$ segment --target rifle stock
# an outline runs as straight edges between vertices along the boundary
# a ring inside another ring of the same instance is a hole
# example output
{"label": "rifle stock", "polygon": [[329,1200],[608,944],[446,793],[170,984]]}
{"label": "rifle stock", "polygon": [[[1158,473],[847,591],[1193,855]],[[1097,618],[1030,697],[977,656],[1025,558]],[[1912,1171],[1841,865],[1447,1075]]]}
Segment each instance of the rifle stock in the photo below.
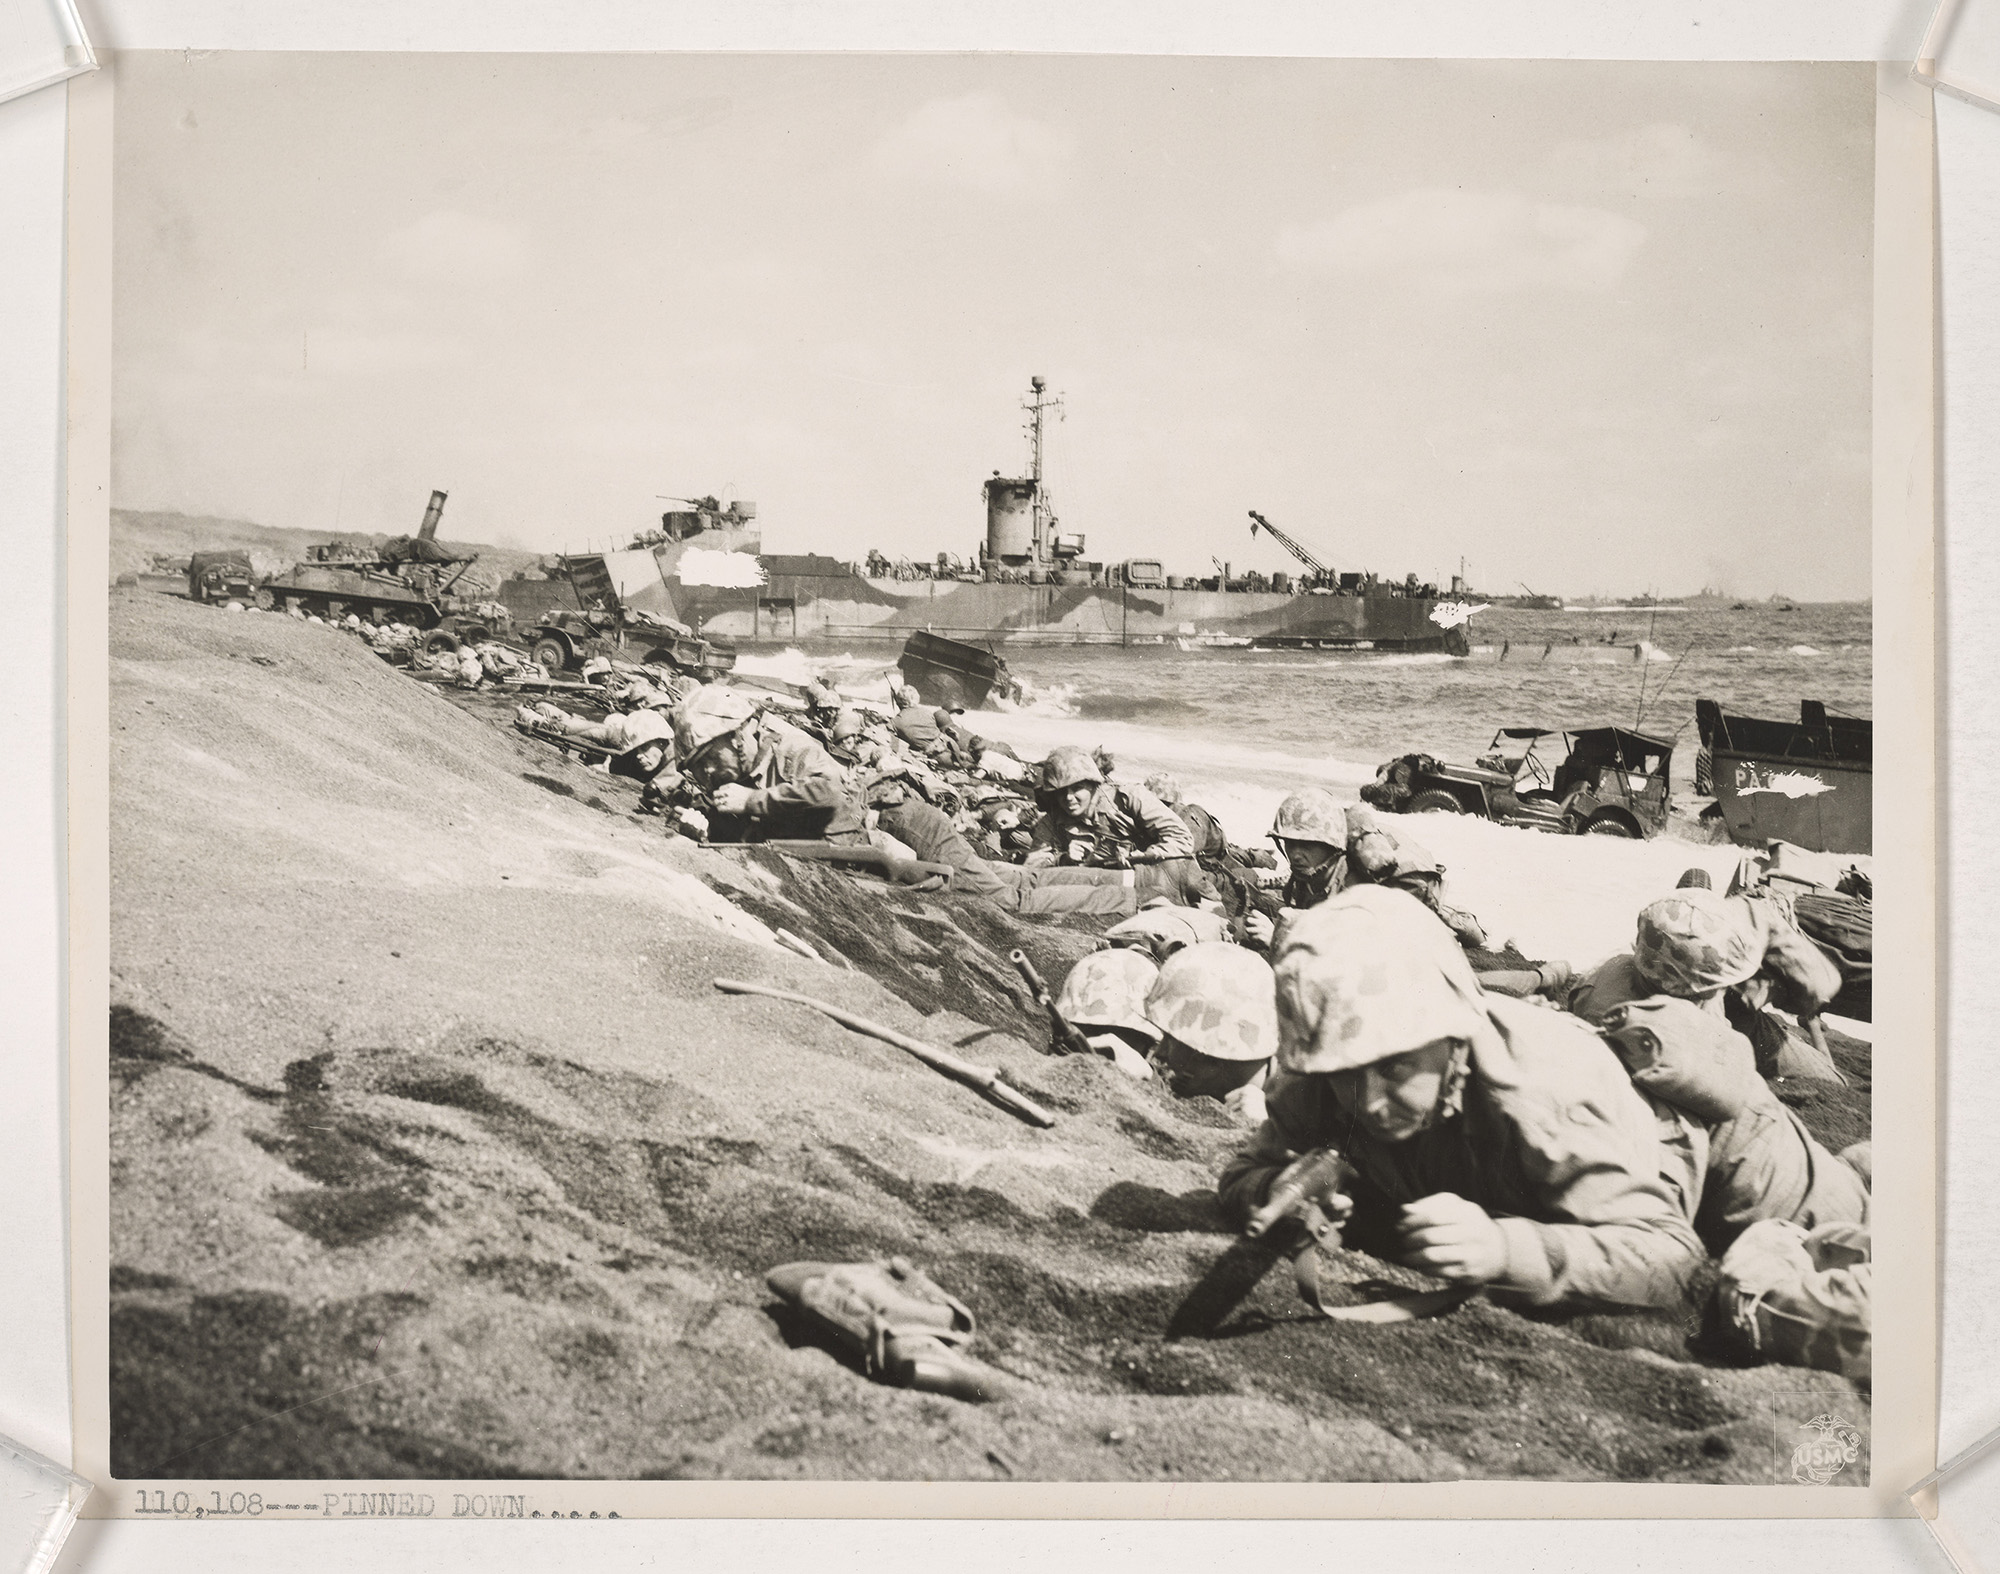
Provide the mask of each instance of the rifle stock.
{"label": "rifle stock", "polygon": [[813,840],[770,840],[756,844],[802,860],[827,862],[876,870],[895,883],[932,889],[950,885],[954,871],[951,865],[896,858],[874,846],[837,844]]}

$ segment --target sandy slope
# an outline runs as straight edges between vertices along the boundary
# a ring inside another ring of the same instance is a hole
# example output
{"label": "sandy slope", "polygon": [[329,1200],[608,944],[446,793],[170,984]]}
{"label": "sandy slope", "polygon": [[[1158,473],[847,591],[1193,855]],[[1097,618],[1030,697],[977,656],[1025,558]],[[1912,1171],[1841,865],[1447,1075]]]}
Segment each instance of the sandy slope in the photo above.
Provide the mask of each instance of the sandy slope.
{"label": "sandy slope", "polygon": [[[453,704],[328,629],[116,591],[112,606],[114,1460],[120,1476],[763,1476],[1393,1479],[1496,1474],[1768,1481],[1773,1413],[1866,1406],[1832,1377],[1697,1365],[1675,1320],[1618,1319],[1541,1326],[1479,1302],[1434,1323],[1372,1329],[1307,1322],[1281,1265],[1216,1338],[1163,1342],[1162,1331],[1225,1249],[1209,1199],[1214,1169],[1235,1136],[1217,1105],[1173,1102],[1086,1062],[1046,1060],[1003,957],[1023,940],[1055,977],[1089,942],[1071,928],[1022,928],[982,905],[899,892],[762,854],[724,855],[665,840],[625,789]],[[869,1385],[776,1310],[761,1273],[786,1259],[907,1252],[975,1307],[983,1355],[1016,1379],[1010,1398],[984,1408]],[[797,1006],[716,996],[717,973],[804,989],[994,1064],[1061,1114],[1054,1131],[1033,1130],[900,1054]],[[854,965],[815,965],[774,947],[761,920],[788,925]]]}

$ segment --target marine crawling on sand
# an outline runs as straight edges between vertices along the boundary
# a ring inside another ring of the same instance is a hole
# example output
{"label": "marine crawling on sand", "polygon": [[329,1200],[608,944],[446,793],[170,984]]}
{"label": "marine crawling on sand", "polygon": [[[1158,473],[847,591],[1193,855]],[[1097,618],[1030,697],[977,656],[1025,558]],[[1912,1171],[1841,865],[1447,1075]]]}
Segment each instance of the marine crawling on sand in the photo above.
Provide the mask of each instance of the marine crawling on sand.
{"label": "marine crawling on sand", "polygon": [[1352,1181],[1311,1201],[1384,1254],[1450,1282],[1530,1304],[1685,1310],[1710,1249],[1723,1252],[1720,1295],[1729,1330],[1764,1353],[1866,1376],[1866,1313],[1866,1151],[1843,1163],[1818,1145],[1757,1075],[1747,1041],[1689,1003],[1655,998],[1626,1007],[1602,1038],[1579,1018],[1483,991],[1452,934],[1412,896],[1365,885],[1340,893],[1282,926],[1275,955],[1278,1067],[1265,1122],[1224,1169],[1217,1190],[1226,1214],[1244,1224],[1291,1178],[1333,1149],[1354,1168]]}
{"label": "marine crawling on sand", "polygon": [[1123,916],[1136,911],[1137,895],[1132,881],[1116,870],[1026,868],[980,859],[950,818],[888,774],[876,773],[867,791],[809,735],[759,706],[742,691],[713,685],[694,692],[674,713],[681,775],[706,805],[705,811],[686,804],[676,809],[682,823],[713,842],[812,841],[878,849],[890,857],[951,868],[954,887],[1022,914],[1086,913]]}

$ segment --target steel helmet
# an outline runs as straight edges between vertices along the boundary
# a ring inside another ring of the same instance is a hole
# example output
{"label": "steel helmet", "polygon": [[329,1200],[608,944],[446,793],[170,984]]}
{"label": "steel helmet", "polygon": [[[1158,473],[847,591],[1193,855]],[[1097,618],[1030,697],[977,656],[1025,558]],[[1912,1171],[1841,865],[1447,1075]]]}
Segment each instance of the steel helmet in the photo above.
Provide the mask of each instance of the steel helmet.
{"label": "steel helmet", "polygon": [[1753,976],[1763,963],[1763,935],[1746,904],[1697,888],[1687,888],[1650,904],[1639,913],[1633,959],[1640,977],[1665,994],[1688,998],[1710,995]]}
{"label": "steel helmet", "polygon": [[1222,916],[1204,909],[1173,906],[1143,909],[1113,926],[1106,932],[1106,938],[1115,946],[1144,948],[1162,961],[1184,947],[1229,939],[1228,923]]}
{"label": "steel helmet", "polygon": [[1211,1058],[1234,1061],[1266,1061],[1277,1050],[1278,1034],[1271,969],[1258,954],[1227,942],[1205,942],[1178,950],[1166,961],[1146,1001],[1145,1015],[1162,1033]]}
{"label": "steel helmet", "polygon": [[1279,839],[1317,842],[1336,847],[1342,846],[1347,838],[1347,825],[1340,808],[1330,794],[1320,789],[1308,788],[1291,794],[1281,804],[1274,819],[1271,835]]}
{"label": "steel helmet", "polygon": [[844,708],[839,711],[829,729],[833,741],[843,741],[859,736],[865,731],[866,721],[856,709]]}
{"label": "steel helmet", "polygon": [[1341,892],[1322,904],[1294,915],[1279,931],[1273,964],[1279,1032],[1278,1063],[1285,1070],[1304,1074],[1354,1070],[1444,1040],[1468,1041],[1489,1028],[1479,985],[1455,936],[1421,901],[1397,889],[1362,884]]}
{"label": "steel helmet", "polygon": [[1167,772],[1157,772],[1145,778],[1142,786],[1168,806],[1178,806],[1182,801],[1182,792],[1175,778]]}
{"label": "steel helmet", "polygon": [[891,702],[901,709],[919,704],[922,700],[919,691],[914,687],[907,684],[892,684],[890,691]]}
{"label": "steel helmet", "polygon": [[1101,784],[1102,776],[1090,754],[1078,747],[1064,746],[1053,749],[1042,765],[1043,785],[1047,790],[1060,790],[1082,783]]}
{"label": "steel helmet", "polygon": [[673,719],[677,753],[684,763],[691,763],[702,750],[735,731],[756,714],[756,704],[740,691],[718,685],[711,685],[700,688],[675,710]]}
{"label": "steel helmet", "polygon": [[1159,968],[1143,953],[1129,949],[1113,948],[1090,953],[1077,962],[1066,977],[1056,999],[1057,1012],[1079,1027],[1121,1028],[1140,1033],[1151,1041],[1157,1041],[1161,1032],[1144,1016],[1146,998],[1159,976]]}

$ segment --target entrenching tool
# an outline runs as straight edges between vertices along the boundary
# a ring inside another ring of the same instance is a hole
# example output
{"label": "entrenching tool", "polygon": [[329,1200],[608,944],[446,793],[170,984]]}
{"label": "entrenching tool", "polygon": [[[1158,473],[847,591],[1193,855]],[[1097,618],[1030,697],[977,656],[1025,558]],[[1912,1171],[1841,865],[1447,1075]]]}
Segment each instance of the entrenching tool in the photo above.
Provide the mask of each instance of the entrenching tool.
{"label": "entrenching tool", "polygon": [[910,1053],[934,1068],[970,1085],[1013,1114],[1034,1125],[1050,1127],[1056,1123],[1053,1115],[1003,1081],[997,1068],[980,1067],[898,1031],[812,997],[787,990],[725,978],[715,978],[712,985],[725,993],[758,995],[808,1006],[825,1014],[855,1032],[882,1040]]}

